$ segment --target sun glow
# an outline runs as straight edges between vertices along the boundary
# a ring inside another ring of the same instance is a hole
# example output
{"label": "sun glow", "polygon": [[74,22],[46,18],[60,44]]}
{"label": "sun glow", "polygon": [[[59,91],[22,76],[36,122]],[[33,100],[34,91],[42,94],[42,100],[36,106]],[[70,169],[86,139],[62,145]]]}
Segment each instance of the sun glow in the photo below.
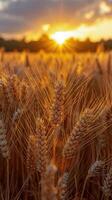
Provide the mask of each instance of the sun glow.
{"label": "sun glow", "polygon": [[59,31],[61,32],[56,32],[50,37],[54,40],[60,45],[64,44],[66,40],[70,38],[70,36],[71,38],[73,34],[71,33],[73,32],[65,32],[67,31],[63,32],[65,31]]}
{"label": "sun glow", "polygon": [[[105,19],[100,19],[96,20],[93,24],[89,25],[83,23],[78,27],[74,28],[74,29],[70,27],[68,30],[62,27],[63,28],[59,27],[59,29],[56,25],[53,27],[52,28],[50,24],[43,24],[42,28],[42,32],[37,33],[39,32],[34,31],[26,33],[25,37],[27,42],[32,41],[37,41],[39,37],[40,37],[42,33],[46,33],[50,39],[54,40],[59,46],[67,46],[67,40],[69,40],[71,38],[77,39],[81,41],[83,41],[87,39],[88,38],[95,42],[101,39],[101,38],[108,39],[112,37],[112,19],[110,18],[107,19],[103,18]],[[91,18],[93,14],[94,16],[94,12],[90,12],[92,13],[87,13],[87,15],[85,17],[89,19],[90,18]],[[107,35],[107,31],[109,29],[108,33]]]}
{"label": "sun glow", "polygon": [[111,8],[107,3],[102,1],[100,5],[100,12],[101,14],[105,14],[111,12]]}
{"label": "sun glow", "polygon": [[69,39],[73,37],[74,38],[78,38],[83,39],[86,31],[86,29],[84,25],[82,25],[82,26],[75,30],[65,31],[60,31],[56,32],[51,35],[51,40],[52,38],[55,42],[56,41],[57,44],[62,45]]}

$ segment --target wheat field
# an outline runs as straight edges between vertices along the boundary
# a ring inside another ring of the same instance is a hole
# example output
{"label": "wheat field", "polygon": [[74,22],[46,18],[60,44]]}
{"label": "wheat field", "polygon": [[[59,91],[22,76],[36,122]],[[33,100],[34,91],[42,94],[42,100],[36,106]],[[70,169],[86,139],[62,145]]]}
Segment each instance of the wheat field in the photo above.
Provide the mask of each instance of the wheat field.
{"label": "wheat field", "polygon": [[43,52],[33,54],[25,52],[21,53],[6,53],[1,51],[0,56],[0,200],[107,200],[112,199],[112,68],[112,53],[101,52],[80,54],[75,53],[73,54],[47,54]]}

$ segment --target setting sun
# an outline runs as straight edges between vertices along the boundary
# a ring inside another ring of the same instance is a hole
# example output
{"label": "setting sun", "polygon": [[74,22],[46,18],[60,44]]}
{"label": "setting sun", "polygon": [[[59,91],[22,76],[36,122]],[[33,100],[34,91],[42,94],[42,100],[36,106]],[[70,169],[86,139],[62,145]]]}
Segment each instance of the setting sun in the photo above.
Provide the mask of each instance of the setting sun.
{"label": "setting sun", "polygon": [[67,32],[61,31],[60,32],[56,32],[50,37],[54,40],[60,45],[64,44],[64,42],[72,36],[71,32]]}

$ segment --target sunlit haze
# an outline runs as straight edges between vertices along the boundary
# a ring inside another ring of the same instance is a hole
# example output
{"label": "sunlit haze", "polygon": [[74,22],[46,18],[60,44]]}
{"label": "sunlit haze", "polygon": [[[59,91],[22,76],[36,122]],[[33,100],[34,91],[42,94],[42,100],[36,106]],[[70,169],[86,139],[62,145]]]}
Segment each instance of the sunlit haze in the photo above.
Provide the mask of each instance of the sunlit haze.
{"label": "sunlit haze", "polygon": [[27,41],[33,40],[37,40],[42,34],[47,34],[50,38],[54,39],[57,43],[61,44],[67,39],[71,37],[82,40],[89,38],[94,41],[102,39],[108,39],[112,37],[112,0],[73,0],[42,0],[0,0],[0,33],[4,36],[10,38],[20,38],[25,37]]}

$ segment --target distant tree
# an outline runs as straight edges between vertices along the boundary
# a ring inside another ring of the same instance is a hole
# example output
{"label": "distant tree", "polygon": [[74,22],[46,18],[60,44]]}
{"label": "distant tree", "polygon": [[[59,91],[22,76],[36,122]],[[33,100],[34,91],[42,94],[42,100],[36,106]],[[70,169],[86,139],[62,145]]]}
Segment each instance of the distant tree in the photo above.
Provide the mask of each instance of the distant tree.
{"label": "distant tree", "polygon": [[[48,35],[47,34],[43,34],[37,41],[33,41],[27,42],[24,36],[21,40],[8,39],[10,40],[8,40],[4,39],[1,35],[0,38],[0,48],[2,48],[2,47],[7,51],[15,51],[15,49],[20,52],[25,51],[23,50],[27,49],[32,52],[37,52],[43,50],[46,52],[58,52],[60,51],[60,47],[59,46],[54,40],[50,39]],[[76,52],[93,52],[97,51],[97,53],[99,52],[103,52],[107,50],[111,50],[112,48],[112,39],[105,41],[106,40],[102,40],[98,42],[93,42],[88,38],[84,41],[83,42],[75,39],[74,38],[70,38],[70,39],[66,41],[64,45],[61,47],[61,51],[66,52],[64,51],[73,53]]]}

